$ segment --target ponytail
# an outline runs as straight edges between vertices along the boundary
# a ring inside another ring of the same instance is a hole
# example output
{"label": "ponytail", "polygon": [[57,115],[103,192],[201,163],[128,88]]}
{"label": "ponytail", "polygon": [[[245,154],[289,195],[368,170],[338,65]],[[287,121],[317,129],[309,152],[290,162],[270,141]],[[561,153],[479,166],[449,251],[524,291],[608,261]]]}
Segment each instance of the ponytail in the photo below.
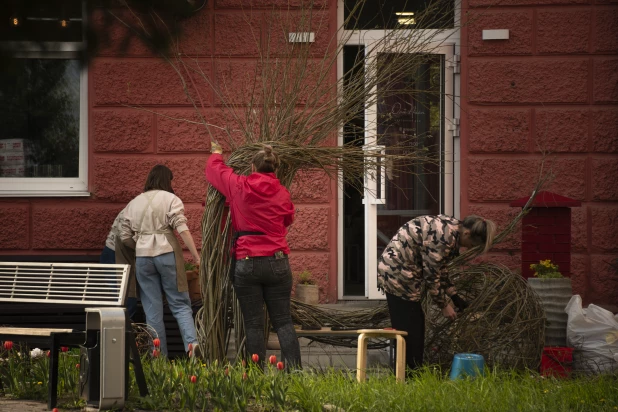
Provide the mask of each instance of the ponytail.
{"label": "ponytail", "polygon": [[462,223],[463,227],[469,230],[472,242],[477,246],[483,246],[482,253],[486,253],[492,246],[498,228],[494,222],[475,215],[470,215],[465,218]]}
{"label": "ponytail", "polygon": [[252,163],[255,167],[256,171],[260,173],[274,173],[280,165],[279,157],[273,150],[272,146],[268,145],[264,145],[263,149],[259,151],[255,154],[253,158]]}

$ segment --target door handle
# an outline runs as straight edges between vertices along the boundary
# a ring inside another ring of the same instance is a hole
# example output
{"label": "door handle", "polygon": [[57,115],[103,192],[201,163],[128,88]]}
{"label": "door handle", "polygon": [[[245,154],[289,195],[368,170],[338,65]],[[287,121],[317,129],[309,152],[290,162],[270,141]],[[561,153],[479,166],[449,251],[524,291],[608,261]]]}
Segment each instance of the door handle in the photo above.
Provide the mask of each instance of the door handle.
{"label": "door handle", "polygon": [[386,146],[382,145],[364,145],[363,150],[369,154],[365,158],[365,170],[364,177],[365,195],[362,203],[375,204],[386,204],[386,164],[385,157]]}

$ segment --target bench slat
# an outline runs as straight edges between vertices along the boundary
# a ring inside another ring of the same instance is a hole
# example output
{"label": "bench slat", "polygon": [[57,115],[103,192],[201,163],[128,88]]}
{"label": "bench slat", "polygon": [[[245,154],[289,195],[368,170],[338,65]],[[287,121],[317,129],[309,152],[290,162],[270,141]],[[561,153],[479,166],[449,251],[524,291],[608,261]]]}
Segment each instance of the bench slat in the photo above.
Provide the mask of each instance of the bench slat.
{"label": "bench slat", "polygon": [[73,329],[36,328],[16,328],[0,327],[0,335],[19,335],[42,336],[49,336],[53,333],[73,333]]}
{"label": "bench slat", "polygon": [[296,329],[296,334],[301,337],[308,336],[356,336],[360,333],[356,330],[333,330],[329,327],[323,327],[320,329],[312,330],[308,330]]}
{"label": "bench slat", "polygon": [[[30,289],[23,287],[18,286],[13,288],[0,287],[0,295],[5,294],[14,294],[18,292],[21,296],[37,296],[46,294],[65,295],[84,295],[83,291],[84,287],[80,288],[67,288],[69,287],[55,288],[57,289],[46,287],[33,287]],[[109,296],[116,298],[115,293],[111,292],[107,292],[89,291],[93,288],[88,287],[87,295],[103,295],[100,297]],[[74,291],[68,289],[82,289],[82,291]],[[29,295],[22,292],[29,292],[33,294]]]}

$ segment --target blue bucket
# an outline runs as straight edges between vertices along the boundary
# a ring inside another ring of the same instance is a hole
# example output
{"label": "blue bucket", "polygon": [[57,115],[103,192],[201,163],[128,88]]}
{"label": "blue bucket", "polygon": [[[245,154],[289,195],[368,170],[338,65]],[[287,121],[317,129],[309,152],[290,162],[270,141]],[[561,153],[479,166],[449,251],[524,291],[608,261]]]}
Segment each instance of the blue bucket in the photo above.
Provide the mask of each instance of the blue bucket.
{"label": "blue bucket", "polygon": [[484,359],[482,355],[467,353],[455,354],[450,375],[450,380],[455,380],[459,378],[468,376],[473,377],[484,375]]}

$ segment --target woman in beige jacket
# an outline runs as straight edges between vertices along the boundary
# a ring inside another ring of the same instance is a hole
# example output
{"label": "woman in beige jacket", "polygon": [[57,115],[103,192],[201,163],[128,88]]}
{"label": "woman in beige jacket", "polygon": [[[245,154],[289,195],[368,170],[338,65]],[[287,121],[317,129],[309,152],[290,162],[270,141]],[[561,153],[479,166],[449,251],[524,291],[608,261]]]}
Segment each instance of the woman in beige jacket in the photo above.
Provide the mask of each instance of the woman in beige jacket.
{"label": "woman in beige jacket", "polygon": [[178,232],[199,266],[200,258],[188,228],[182,201],[174,194],[171,184],[173,175],[170,169],[162,165],[157,165],[150,172],[147,178],[144,191],[127,205],[121,225],[120,236],[122,242],[136,251],[136,274],[142,303],[148,325],[155,330],[160,340],[160,349],[162,354],[167,355],[167,348],[163,312],[162,292],[165,294],[169,307],[177,321],[185,346],[185,350],[189,352],[189,344],[193,346],[193,355],[198,351],[196,331],[193,319],[181,246],[172,231]]}

